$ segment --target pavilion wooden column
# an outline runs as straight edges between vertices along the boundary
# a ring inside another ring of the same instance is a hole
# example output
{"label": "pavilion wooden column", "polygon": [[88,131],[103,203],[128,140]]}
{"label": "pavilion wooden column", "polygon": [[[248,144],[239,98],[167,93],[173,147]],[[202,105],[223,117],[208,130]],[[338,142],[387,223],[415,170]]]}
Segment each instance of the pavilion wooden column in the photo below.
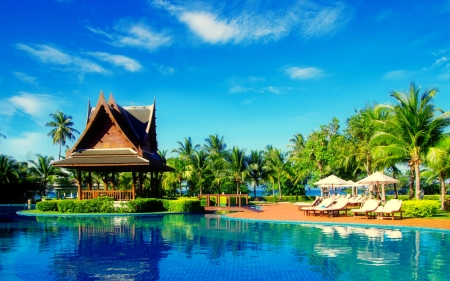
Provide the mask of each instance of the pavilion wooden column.
{"label": "pavilion wooden column", "polygon": [[82,196],[82,187],[81,189],[82,183],[81,170],[77,170],[77,175],[78,191],[78,200],[82,200],[83,199]]}
{"label": "pavilion wooden column", "polygon": [[132,173],[132,199],[135,199],[136,185],[136,175],[134,171],[130,172]]}

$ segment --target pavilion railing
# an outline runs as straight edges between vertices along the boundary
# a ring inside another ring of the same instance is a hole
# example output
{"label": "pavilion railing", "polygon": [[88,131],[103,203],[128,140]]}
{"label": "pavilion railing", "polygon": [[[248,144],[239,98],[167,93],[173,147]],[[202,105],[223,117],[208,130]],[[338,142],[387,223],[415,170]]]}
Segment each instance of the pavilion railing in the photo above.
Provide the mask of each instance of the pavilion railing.
{"label": "pavilion railing", "polygon": [[82,190],[82,196],[80,199],[84,200],[85,199],[96,199],[96,198],[104,196],[111,197],[116,201],[126,201],[130,200],[135,199],[131,190]]}

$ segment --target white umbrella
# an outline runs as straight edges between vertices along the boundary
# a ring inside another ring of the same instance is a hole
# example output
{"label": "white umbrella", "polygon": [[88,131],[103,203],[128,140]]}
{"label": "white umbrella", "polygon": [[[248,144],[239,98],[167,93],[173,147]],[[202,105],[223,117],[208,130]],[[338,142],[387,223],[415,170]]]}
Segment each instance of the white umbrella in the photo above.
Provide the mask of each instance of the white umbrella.
{"label": "white umbrella", "polygon": [[371,175],[357,182],[359,184],[388,184],[399,183],[399,181],[380,172],[376,172]]}
{"label": "white umbrella", "polygon": [[382,184],[382,200],[385,201],[385,199],[384,184],[388,184],[399,183],[399,181],[380,172],[376,172],[371,175],[357,182],[360,184],[367,184],[371,185],[376,184]]}
{"label": "white umbrella", "polygon": [[[363,184],[355,183],[354,181],[350,180],[347,181],[349,187],[353,188],[352,189],[352,195],[355,196],[359,193],[358,192],[358,188],[359,186],[363,186]],[[353,191],[354,191],[354,188],[356,188],[356,195],[355,195]]]}
{"label": "white umbrella", "polygon": [[333,188],[337,186],[345,186],[348,184],[347,181],[344,180],[334,175],[331,175],[314,183],[316,185],[318,185],[322,187],[329,187]]}

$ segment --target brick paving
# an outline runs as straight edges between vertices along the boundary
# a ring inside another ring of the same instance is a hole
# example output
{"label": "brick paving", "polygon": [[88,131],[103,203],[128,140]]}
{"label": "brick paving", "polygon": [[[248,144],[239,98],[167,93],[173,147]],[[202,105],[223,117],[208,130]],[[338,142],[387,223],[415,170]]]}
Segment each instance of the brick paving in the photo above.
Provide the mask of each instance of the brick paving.
{"label": "brick paving", "polygon": [[291,204],[269,204],[263,205],[261,212],[236,212],[227,214],[228,217],[236,218],[260,220],[292,221],[301,221],[310,222],[314,221],[321,222],[332,222],[348,224],[352,223],[359,224],[373,224],[412,227],[432,228],[450,230],[450,219],[439,219],[417,218],[404,218],[401,220],[396,218],[394,221],[386,219],[382,220],[374,219],[367,219],[363,216],[356,217],[356,219],[352,216],[345,217],[344,215],[337,217],[304,216],[303,211],[299,211],[298,207]]}

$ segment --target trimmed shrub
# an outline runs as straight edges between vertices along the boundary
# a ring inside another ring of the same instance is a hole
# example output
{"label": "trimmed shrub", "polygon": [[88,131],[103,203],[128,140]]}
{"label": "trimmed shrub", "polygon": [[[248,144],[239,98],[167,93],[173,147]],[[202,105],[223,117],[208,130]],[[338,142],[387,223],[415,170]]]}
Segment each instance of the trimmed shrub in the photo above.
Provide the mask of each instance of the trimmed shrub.
{"label": "trimmed shrub", "polygon": [[196,199],[188,199],[184,200],[177,200],[169,201],[170,206],[168,210],[170,211],[177,212],[191,212],[200,211],[204,208],[201,205],[201,204],[200,200]]}
{"label": "trimmed shrub", "polygon": [[124,204],[126,205],[130,213],[155,212],[158,212],[167,210],[164,207],[162,200],[157,199],[153,198],[136,198],[138,199],[128,201]]}
{"label": "trimmed shrub", "polygon": [[57,205],[58,201],[54,200],[50,201],[44,201],[38,202],[36,206],[38,210],[45,212],[48,211],[58,211],[58,207]]}
{"label": "trimmed shrub", "polygon": [[113,199],[108,197],[99,197],[99,198],[88,200],[64,200],[58,201],[58,210],[63,213],[114,213],[115,211]]}
{"label": "trimmed shrub", "polygon": [[438,201],[432,200],[411,200],[409,201],[404,201],[402,207],[402,208],[405,212],[405,215],[409,217],[430,217],[437,213],[440,207],[440,203]]}

